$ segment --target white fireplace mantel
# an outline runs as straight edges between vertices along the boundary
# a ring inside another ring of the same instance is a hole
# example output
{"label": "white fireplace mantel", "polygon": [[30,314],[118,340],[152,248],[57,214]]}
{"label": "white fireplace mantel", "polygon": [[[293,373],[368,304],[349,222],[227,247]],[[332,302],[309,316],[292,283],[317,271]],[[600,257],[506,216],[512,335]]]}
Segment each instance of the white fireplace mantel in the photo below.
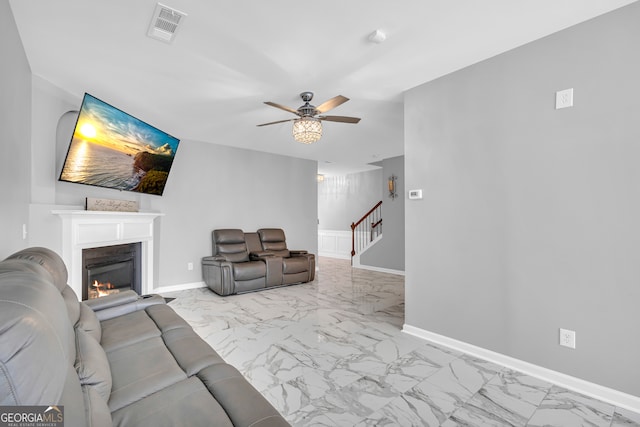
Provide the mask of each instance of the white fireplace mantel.
{"label": "white fireplace mantel", "polygon": [[62,217],[62,257],[67,267],[69,275],[69,285],[81,300],[82,294],[82,249],[141,242],[141,286],[142,294],[149,294],[153,289],[153,251],[154,221],[156,217],[162,216],[165,214],[150,212],[121,212],[70,210],[53,210],[52,213]]}

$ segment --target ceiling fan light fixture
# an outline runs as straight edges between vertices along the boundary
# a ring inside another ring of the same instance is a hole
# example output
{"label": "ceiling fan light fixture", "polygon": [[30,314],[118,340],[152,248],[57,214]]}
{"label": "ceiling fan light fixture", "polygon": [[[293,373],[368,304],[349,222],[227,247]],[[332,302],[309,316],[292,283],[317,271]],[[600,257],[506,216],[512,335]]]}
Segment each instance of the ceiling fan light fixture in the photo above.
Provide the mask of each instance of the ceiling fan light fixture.
{"label": "ceiling fan light fixture", "polygon": [[319,119],[312,117],[304,117],[294,120],[292,132],[294,139],[298,142],[306,144],[310,144],[319,140],[322,136],[322,124]]}

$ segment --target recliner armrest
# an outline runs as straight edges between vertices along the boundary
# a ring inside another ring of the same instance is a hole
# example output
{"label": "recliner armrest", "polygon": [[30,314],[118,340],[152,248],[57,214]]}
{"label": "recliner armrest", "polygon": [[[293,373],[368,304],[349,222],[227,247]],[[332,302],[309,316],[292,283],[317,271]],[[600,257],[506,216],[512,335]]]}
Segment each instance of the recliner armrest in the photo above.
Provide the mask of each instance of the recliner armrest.
{"label": "recliner armrest", "polygon": [[250,259],[253,260],[264,260],[261,258],[268,257],[272,257],[276,255],[271,252],[267,251],[261,251],[257,252],[251,252],[250,255]]}
{"label": "recliner armrest", "polygon": [[131,290],[125,291],[113,294],[107,295],[103,297],[91,299],[84,301],[94,312],[109,308],[116,306],[130,303],[136,301],[140,297],[135,291]]}
{"label": "recliner armrest", "polygon": [[303,255],[308,254],[308,251],[306,250],[289,250],[290,254],[293,256],[299,255]]}
{"label": "recliner armrest", "polygon": [[205,265],[214,265],[219,266],[223,264],[224,263],[228,263],[224,257],[222,256],[208,256],[202,258],[202,264]]}
{"label": "recliner armrest", "polygon": [[206,285],[216,293],[219,295],[230,295],[235,293],[235,288],[232,271],[233,271],[233,263],[228,261],[222,256],[208,256],[202,258],[202,269],[203,279]]}
{"label": "recliner armrest", "polygon": [[144,309],[152,305],[161,304],[166,304],[164,298],[157,294],[140,296],[133,289],[122,292],[84,301],[95,313],[98,319],[101,321]]}

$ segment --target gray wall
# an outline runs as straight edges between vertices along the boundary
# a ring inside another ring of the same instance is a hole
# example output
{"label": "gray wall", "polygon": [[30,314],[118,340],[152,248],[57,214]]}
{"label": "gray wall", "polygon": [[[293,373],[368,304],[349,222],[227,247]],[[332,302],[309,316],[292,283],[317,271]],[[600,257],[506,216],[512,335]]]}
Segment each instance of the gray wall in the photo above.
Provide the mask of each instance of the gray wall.
{"label": "gray wall", "polygon": [[[263,227],[280,227],[286,230],[289,247],[317,252],[317,191],[316,180],[317,162],[202,142],[186,140],[181,141],[163,196],[145,195],[57,181],[75,122],[75,114],[67,111],[79,109],[81,99],[69,94],[40,78],[34,76],[33,83],[33,180],[30,210],[30,245],[45,245],[61,251],[61,221],[50,212],[53,208],[83,206],[86,197],[137,200],[142,210],[163,212],[164,216],[156,220],[154,280],[156,287],[201,282],[200,258],[211,254],[211,231],[216,228],[241,228],[248,231]],[[188,262],[194,263],[194,271],[187,271]],[[108,101],[108,94],[96,94],[100,98]],[[139,117],[144,118],[144,112],[131,112]],[[126,104],[117,106],[127,111]],[[153,123],[161,129],[162,124]]]}
{"label": "gray wall", "polygon": [[185,277],[187,261],[197,264],[202,256],[211,254],[211,230],[218,228],[239,228],[250,231],[265,227],[276,227],[285,229],[288,247],[292,249],[305,249],[317,255],[317,224],[316,162],[201,142],[185,141],[185,146],[180,145],[163,198],[154,197],[151,201],[151,209],[166,213],[159,221],[161,225],[160,268],[159,275],[163,285],[201,280],[199,268],[197,273]]}
{"label": "gray wall", "polygon": [[0,67],[0,180],[0,253],[0,260],[25,246],[22,234],[22,224],[28,224],[28,209],[30,178],[30,130],[29,126],[31,102],[31,71],[8,2],[2,1],[0,5],[0,55],[2,63]]}
{"label": "gray wall", "polygon": [[[360,264],[398,271],[405,271],[405,212],[404,199],[406,198],[404,170],[404,156],[382,160],[382,180],[379,184],[384,195],[382,207],[383,231],[383,238],[377,243],[361,255]],[[393,174],[397,176],[396,186],[398,197],[394,200],[388,197],[388,177]]]}
{"label": "gray wall", "polygon": [[318,228],[324,230],[342,230],[351,231],[350,224],[357,221],[377,203],[383,198],[381,183],[383,179],[381,169],[338,176],[326,176],[324,181],[318,182]]}
{"label": "gray wall", "polygon": [[[638,376],[640,303],[640,166],[640,56],[637,49],[640,38],[640,2],[410,90],[405,97],[405,160],[407,188],[423,188],[424,200],[406,201],[406,323],[615,389],[640,396]],[[575,108],[554,110],[555,90],[575,89]],[[577,331],[577,350],[558,346],[558,327]]]}

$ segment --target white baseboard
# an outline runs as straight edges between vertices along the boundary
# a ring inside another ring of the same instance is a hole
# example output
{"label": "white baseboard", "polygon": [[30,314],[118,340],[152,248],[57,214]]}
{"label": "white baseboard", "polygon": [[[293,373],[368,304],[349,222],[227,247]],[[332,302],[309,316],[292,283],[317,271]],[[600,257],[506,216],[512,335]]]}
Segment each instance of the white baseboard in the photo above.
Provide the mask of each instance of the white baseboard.
{"label": "white baseboard", "polygon": [[319,250],[318,256],[323,257],[338,259],[348,260],[351,258],[350,254],[346,254],[334,252],[320,251]]}
{"label": "white baseboard", "polygon": [[355,268],[361,269],[378,272],[400,275],[405,276],[405,271],[401,270],[390,269],[381,267],[366,265],[361,263],[361,255],[365,253],[378,242],[381,240],[383,235],[381,234],[374,239],[369,246],[365,248],[362,252],[355,255],[352,259],[352,267]]}
{"label": "white baseboard", "polygon": [[168,286],[164,286],[152,289],[152,293],[160,294],[185,290],[206,287],[206,285],[203,281],[201,282],[197,282],[181,284]]}
{"label": "white baseboard", "polygon": [[403,332],[468,354],[509,368],[532,376],[568,389],[634,412],[640,412],[640,397],[628,394],[555,371],[470,344],[412,326],[405,324],[403,328]]}
{"label": "white baseboard", "polygon": [[396,270],[378,267],[365,265],[361,264],[355,265],[355,263],[354,262],[353,268],[355,268],[373,271],[392,274],[405,276],[405,271],[400,270]]}

